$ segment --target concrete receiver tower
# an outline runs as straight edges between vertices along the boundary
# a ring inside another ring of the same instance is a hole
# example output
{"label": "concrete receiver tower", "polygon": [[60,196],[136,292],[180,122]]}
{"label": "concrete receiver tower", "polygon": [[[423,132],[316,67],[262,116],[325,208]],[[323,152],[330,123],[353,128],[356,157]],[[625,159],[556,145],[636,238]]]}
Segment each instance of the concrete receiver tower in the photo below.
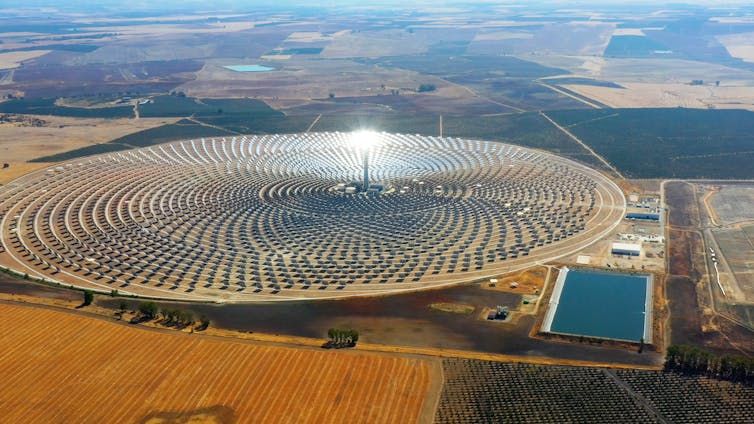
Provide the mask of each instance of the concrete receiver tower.
{"label": "concrete receiver tower", "polygon": [[369,172],[368,168],[369,164],[369,148],[365,148],[363,151],[363,191],[367,191],[369,188]]}
{"label": "concrete receiver tower", "polygon": [[367,130],[362,130],[353,133],[351,142],[355,149],[360,152],[362,156],[363,172],[363,181],[361,185],[361,191],[366,193],[370,186],[369,181],[369,160],[370,150],[376,145],[379,136],[376,132]]}

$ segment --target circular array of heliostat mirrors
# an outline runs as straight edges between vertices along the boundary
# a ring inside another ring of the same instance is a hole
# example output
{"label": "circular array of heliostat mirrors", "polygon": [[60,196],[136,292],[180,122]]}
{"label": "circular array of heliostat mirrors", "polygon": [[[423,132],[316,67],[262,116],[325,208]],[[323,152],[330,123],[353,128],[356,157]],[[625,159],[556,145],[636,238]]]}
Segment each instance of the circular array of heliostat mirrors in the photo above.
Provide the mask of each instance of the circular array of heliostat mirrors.
{"label": "circular array of heliostat mirrors", "polygon": [[[308,133],[187,140],[74,160],[26,176],[0,189],[0,260],[14,270],[76,286],[152,296],[202,300],[245,301],[282,300],[376,294],[440,286],[481,279],[567,255],[603,236],[620,221],[625,201],[618,187],[597,171],[558,156],[505,143],[373,132],[368,149],[357,146],[363,133]],[[364,155],[368,155],[369,190],[363,190]]]}

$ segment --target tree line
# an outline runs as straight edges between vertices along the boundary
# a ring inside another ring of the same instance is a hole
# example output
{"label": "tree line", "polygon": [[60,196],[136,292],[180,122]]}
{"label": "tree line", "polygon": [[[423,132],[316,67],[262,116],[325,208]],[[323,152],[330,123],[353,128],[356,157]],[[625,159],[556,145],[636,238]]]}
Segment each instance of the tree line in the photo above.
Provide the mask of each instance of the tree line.
{"label": "tree line", "polygon": [[666,371],[673,371],[687,374],[700,375],[743,383],[749,385],[754,385],[754,358],[740,355],[716,355],[710,352],[691,346],[681,345],[671,345],[667,350],[664,367]]}
{"label": "tree line", "polygon": [[351,329],[343,329],[330,328],[328,331],[328,341],[324,347],[334,347],[338,348],[347,347],[351,347],[355,346],[359,338],[359,334],[358,331]]}
{"label": "tree line", "polygon": [[[139,304],[135,318],[138,321],[146,321],[158,318],[162,316],[165,324],[170,325],[193,326],[196,322],[193,312],[178,309],[164,308],[160,308],[153,302],[143,302]],[[205,329],[209,326],[210,322],[209,318],[203,313],[199,318],[200,326],[196,329],[201,330]]]}

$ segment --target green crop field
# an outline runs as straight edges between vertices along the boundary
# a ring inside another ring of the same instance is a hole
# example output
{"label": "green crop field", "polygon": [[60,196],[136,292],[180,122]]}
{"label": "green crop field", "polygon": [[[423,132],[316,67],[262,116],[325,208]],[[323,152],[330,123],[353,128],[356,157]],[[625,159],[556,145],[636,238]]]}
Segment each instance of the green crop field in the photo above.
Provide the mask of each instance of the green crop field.
{"label": "green crop field", "polygon": [[235,133],[254,134],[289,133],[304,132],[314,120],[316,116],[303,115],[293,116],[256,116],[232,115],[224,114],[224,115],[201,117],[196,118],[196,120],[211,125],[220,127]]}
{"label": "green crop field", "polygon": [[649,37],[637,35],[612,36],[604,54],[607,57],[650,57],[656,55],[658,51],[671,51],[668,47]]}
{"label": "green crop field", "polygon": [[754,178],[754,124],[754,113],[741,110],[708,110],[673,108],[669,109],[636,109],[570,110],[548,112],[550,117],[567,128],[628,177],[635,178],[689,178],[744,179]]}
{"label": "green crop field", "polygon": [[140,117],[171,117],[204,116],[241,115],[259,117],[270,117],[283,116],[280,112],[276,111],[263,102],[255,99],[199,99],[175,95],[153,96],[152,102],[139,106]]}
{"label": "green crop field", "polygon": [[80,52],[84,53],[91,52],[99,48],[100,47],[96,45],[86,44],[48,44],[40,46],[33,46],[16,48],[8,49],[0,49],[0,53],[17,52],[22,51],[45,50],[51,50],[75,52]]}
{"label": "green crop field", "polygon": [[0,113],[47,115],[84,118],[133,118],[133,106],[124,106],[93,108],[87,108],[60,106],[55,104],[55,99],[47,98],[40,99],[15,99],[6,101],[0,103]]}

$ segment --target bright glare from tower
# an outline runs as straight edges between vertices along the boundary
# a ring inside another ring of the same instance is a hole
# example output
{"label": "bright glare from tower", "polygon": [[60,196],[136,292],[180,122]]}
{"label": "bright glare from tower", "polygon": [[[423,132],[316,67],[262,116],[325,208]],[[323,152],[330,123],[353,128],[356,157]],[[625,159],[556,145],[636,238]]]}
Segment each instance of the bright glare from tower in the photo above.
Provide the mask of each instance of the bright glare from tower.
{"label": "bright glare from tower", "polygon": [[378,143],[379,139],[379,135],[376,131],[368,130],[360,130],[354,132],[351,140],[353,147],[361,151],[369,151]]}
{"label": "bright glare from tower", "polygon": [[378,135],[376,132],[368,130],[362,130],[353,133],[351,141],[354,147],[362,153],[363,165],[363,175],[362,190],[366,192],[369,187],[369,172],[368,168],[369,158],[369,153],[371,149],[378,141]]}

